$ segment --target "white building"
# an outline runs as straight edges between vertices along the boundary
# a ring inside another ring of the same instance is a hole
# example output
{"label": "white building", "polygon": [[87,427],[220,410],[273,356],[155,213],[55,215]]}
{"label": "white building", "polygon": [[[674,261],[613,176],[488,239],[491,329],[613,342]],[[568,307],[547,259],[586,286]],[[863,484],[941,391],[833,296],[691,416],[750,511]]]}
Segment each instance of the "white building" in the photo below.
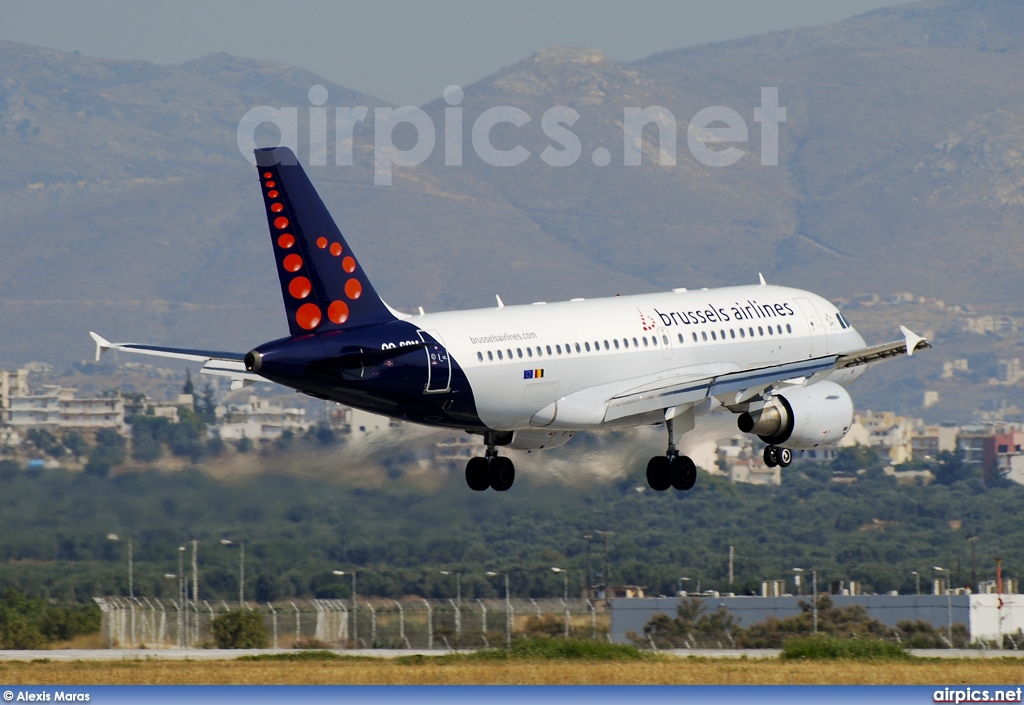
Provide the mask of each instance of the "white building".
{"label": "white building", "polygon": [[273,440],[278,438],[287,430],[297,435],[306,432],[312,424],[306,419],[306,409],[280,406],[251,394],[246,404],[234,405],[218,410],[218,417],[225,419],[219,428],[219,435],[224,440],[239,440],[244,437],[253,440]]}
{"label": "white building", "polygon": [[8,424],[15,428],[44,427],[63,429],[90,429],[113,428],[124,434],[127,430],[124,413],[124,402],[120,394],[108,397],[77,398],[75,389],[47,385],[41,394],[17,395],[11,394],[8,398],[9,405],[6,410]]}

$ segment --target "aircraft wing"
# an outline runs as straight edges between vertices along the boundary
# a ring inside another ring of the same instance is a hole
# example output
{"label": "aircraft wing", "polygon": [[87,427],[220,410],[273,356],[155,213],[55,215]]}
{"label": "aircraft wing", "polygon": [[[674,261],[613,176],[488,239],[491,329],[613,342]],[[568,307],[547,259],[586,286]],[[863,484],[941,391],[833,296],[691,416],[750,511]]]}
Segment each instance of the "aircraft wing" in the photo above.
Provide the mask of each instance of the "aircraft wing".
{"label": "aircraft wing", "polygon": [[112,343],[93,331],[89,333],[96,344],[95,360],[99,361],[103,353],[111,349],[132,353],[199,362],[203,363],[200,373],[229,377],[232,381],[231,388],[237,389],[257,381],[266,381],[257,374],[248,372],[244,365],[244,353],[176,348],[130,343]]}
{"label": "aircraft wing", "polygon": [[905,339],[844,353],[742,370],[728,368],[719,364],[694,366],[660,374],[657,378],[644,381],[634,380],[632,386],[608,398],[606,422],[622,418],[659,410],[670,410],[678,406],[698,403],[710,397],[718,397],[727,406],[743,404],[761,396],[768,388],[802,384],[815,375],[823,376],[833,371],[867,364],[932,347],[928,341],[901,326]]}

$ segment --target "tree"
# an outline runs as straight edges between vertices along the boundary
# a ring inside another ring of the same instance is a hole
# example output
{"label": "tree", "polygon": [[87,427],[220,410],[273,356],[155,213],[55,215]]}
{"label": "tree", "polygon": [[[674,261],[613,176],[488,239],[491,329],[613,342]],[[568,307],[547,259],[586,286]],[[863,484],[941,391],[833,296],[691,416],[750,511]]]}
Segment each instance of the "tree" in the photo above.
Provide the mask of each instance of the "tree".
{"label": "tree", "polygon": [[269,639],[263,616],[258,612],[239,609],[220,615],[211,621],[211,629],[217,648],[226,649],[253,648],[266,648],[269,644]]}
{"label": "tree", "polygon": [[88,474],[106,478],[112,468],[124,463],[126,455],[125,451],[126,439],[113,429],[102,429],[96,433],[96,445],[90,453],[85,469]]}
{"label": "tree", "polygon": [[875,448],[862,445],[857,445],[839,449],[835,458],[831,464],[832,470],[838,472],[856,473],[860,470],[874,471],[882,468],[883,462]]}
{"label": "tree", "polygon": [[194,395],[194,384],[191,378],[190,370],[186,368],[186,379],[184,383],[182,388],[183,394]]}
{"label": "tree", "polygon": [[89,449],[88,441],[79,433],[73,431],[64,434],[62,440],[63,446],[67,448],[70,453],[77,458],[87,454]]}
{"label": "tree", "polygon": [[951,485],[955,482],[968,479],[975,473],[966,465],[958,454],[948,451],[942,451],[936,460],[936,463],[932,470],[935,477],[935,482],[944,485]]}
{"label": "tree", "polygon": [[211,425],[216,423],[216,408],[215,393],[210,383],[207,383],[204,387],[201,398],[196,398],[194,402],[194,409],[203,419],[206,423]]}

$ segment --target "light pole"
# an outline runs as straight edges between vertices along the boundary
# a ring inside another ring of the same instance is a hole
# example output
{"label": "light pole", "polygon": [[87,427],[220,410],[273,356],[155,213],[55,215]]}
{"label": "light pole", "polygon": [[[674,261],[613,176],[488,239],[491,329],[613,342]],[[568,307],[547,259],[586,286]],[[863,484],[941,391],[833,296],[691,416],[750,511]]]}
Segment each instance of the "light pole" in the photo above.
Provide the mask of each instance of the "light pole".
{"label": "light pole", "polygon": [[952,612],[950,582],[950,570],[939,566],[934,566],[933,569],[937,572],[946,572],[946,583],[945,590],[947,598],[947,636],[950,650],[953,648],[952,635]]}
{"label": "light pole", "polygon": [[978,585],[976,569],[976,550],[975,545],[978,539],[978,535],[968,535],[967,539],[971,547],[971,590],[978,590]]}
{"label": "light pole", "polygon": [[489,570],[486,574],[487,577],[496,577],[500,575],[504,577],[506,612],[506,649],[510,648],[511,642],[511,629],[512,621],[511,606],[509,596],[509,578],[507,573],[497,573]]}
{"label": "light pole", "polygon": [[564,635],[567,639],[569,636],[570,622],[570,615],[568,601],[568,579],[569,571],[558,567],[552,567],[551,571],[555,573],[561,573],[563,577],[563,604],[565,612],[564,629]]}
{"label": "light pole", "polygon": [[444,576],[455,575],[456,587],[455,616],[456,645],[460,647],[461,641],[461,573],[444,570],[438,572]]}
{"label": "light pole", "polygon": [[[239,574],[239,609],[244,609],[244,577],[245,573],[244,569],[245,553],[245,544],[243,540],[237,544],[240,549]],[[226,539],[221,539],[220,543],[224,546],[229,547],[236,545],[233,541]]]}
{"label": "light pole", "polygon": [[920,575],[918,571],[911,571],[911,575],[915,576],[915,586],[916,584],[915,590],[916,590],[915,594],[919,596],[920,594]]}
{"label": "light pole", "polygon": [[[812,634],[816,635],[818,630],[817,592],[816,583],[816,569],[810,569],[812,576]],[[793,568],[793,573],[801,574],[807,571],[807,569],[801,568]]]}
{"label": "light pole", "polygon": [[457,603],[461,606],[461,573],[444,570],[441,570],[439,573],[446,576],[453,575],[455,576],[456,584],[456,599]]}
{"label": "light pole", "polygon": [[356,590],[357,580],[355,571],[345,572],[347,571],[334,570],[332,574],[339,576],[350,575],[352,579],[352,637],[353,643],[358,645],[357,614],[358,607],[356,597]]}
{"label": "light pole", "polygon": [[184,648],[188,648],[187,633],[187,624],[188,620],[187,609],[187,582],[184,574],[183,563],[183,557],[186,549],[185,546],[178,546],[179,563],[178,570],[178,577],[179,597],[182,607],[180,611],[179,626],[179,638]]}
{"label": "light pole", "polygon": [[[129,589],[129,597],[133,599],[134,595],[133,566],[133,545],[132,538],[128,537],[127,543],[128,547],[128,567]],[[114,533],[108,533],[107,539],[114,542],[119,542],[120,540],[119,536]]]}

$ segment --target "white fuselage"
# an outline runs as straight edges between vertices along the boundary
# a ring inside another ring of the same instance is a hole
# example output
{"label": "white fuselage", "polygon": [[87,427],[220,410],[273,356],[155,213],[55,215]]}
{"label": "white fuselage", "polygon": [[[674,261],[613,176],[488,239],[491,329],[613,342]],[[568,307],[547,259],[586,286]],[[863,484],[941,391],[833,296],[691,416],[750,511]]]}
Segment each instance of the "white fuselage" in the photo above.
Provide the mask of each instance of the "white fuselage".
{"label": "white fuselage", "polygon": [[[856,350],[865,346],[862,338],[828,301],[810,292],[779,286],[757,285],[651,294],[424,314],[406,319],[441,341],[470,381],[481,421],[494,430],[522,430],[548,426],[551,419],[537,413],[559,400],[593,391],[597,410],[608,398],[661,374],[706,376],[799,361]],[[591,418],[584,414],[556,428],[597,428],[611,423],[599,409]],[[863,369],[830,372],[828,379],[848,385]],[[649,419],[636,416],[616,421],[621,425],[640,423]]]}

